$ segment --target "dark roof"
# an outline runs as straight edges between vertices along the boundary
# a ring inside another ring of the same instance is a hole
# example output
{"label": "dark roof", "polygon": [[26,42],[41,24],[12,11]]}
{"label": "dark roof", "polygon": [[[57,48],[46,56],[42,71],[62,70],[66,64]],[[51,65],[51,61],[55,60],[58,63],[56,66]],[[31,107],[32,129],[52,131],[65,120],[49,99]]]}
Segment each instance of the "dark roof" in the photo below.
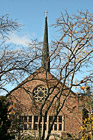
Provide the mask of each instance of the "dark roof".
{"label": "dark roof", "polygon": [[41,64],[43,68],[44,68],[48,71],[50,71],[50,63],[49,52],[48,39],[48,27],[47,20],[47,16],[45,16],[45,23],[44,36],[43,46],[42,53],[42,64]]}

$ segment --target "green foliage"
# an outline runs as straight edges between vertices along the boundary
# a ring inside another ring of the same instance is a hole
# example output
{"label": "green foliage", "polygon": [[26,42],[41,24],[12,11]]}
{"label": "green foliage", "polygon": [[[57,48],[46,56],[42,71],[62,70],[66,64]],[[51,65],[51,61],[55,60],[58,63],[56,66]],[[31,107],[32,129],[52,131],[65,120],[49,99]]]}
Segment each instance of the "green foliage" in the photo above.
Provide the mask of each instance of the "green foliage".
{"label": "green foliage", "polygon": [[[73,137],[72,139],[72,136],[68,134],[63,138],[61,138],[61,136],[57,134],[52,134],[53,138],[50,138],[50,140],[79,140]],[[41,140],[42,138],[41,139],[38,135],[37,137],[35,133],[32,137],[32,135],[26,135],[21,138],[21,140]],[[45,140],[45,139],[44,138],[44,140]]]}
{"label": "green foliage", "polygon": [[6,98],[5,97],[1,97],[0,100],[0,140],[10,140],[12,138],[11,134],[8,133],[8,130],[11,124],[10,120],[8,118],[8,108],[9,104],[7,103],[6,102]]}
{"label": "green foliage", "polygon": [[29,136],[27,135],[23,137],[22,140],[40,140],[40,138],[35,136]]}

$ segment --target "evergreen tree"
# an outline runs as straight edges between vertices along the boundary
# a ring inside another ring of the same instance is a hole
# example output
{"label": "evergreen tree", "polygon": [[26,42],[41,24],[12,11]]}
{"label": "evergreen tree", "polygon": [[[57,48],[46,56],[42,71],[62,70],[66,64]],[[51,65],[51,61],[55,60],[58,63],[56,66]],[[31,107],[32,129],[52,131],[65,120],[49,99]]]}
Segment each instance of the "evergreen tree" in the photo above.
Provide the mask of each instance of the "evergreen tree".
{"label": "evergreen tree", "polygon": [[9,103],[6,102],[6,98],[5,97],[1,97],[0,100],[0,140],[10,140],[12,138],[11,134],[8,133],[8,130],[11,124],[11,122],[8,117],[8,111]]}

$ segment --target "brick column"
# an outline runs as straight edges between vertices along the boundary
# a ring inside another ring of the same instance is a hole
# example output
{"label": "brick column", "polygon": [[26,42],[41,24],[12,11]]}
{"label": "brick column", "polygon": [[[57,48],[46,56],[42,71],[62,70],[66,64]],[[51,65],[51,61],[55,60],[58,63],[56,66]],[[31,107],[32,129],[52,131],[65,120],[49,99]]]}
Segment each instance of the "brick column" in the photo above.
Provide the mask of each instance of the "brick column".
{"label": "brick column", "polygon": [[34,115],[32,115],[32,131],[34,128]]}
{"label": "brick column", "polygon": [[65,118],[63,114],[62,119],[62,131],[65,131]]}
{"label": "brick column", "polygon": [[53,132],[54,130],[54,124],[53,126]]}
{"label": "brick column", "polygon": [[47,115],[47,132],[49,129],[49,115]]}
{"label": "brick column", "polygon": [[57,118],[57,132],[59,129],[59,124],[58,115]]}
{"label": "brick column", "polygon": [[43,131],[44,121],[44,117],[42,115],[42,133]]}

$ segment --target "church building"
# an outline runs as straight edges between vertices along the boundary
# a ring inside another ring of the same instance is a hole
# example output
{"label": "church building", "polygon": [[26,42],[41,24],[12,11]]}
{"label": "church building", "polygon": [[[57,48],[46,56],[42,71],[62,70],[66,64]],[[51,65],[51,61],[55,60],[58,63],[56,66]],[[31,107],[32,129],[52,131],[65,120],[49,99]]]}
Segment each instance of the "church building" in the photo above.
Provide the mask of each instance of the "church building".
{"label": "church building", "polygon": [[[49,47],[48,42],[48,33],[47,14],[45,17],[44,38],[42,52],[42,58],[41,67],[38,69],[31,75],[27,78],[8,94],[7,97],[14,107],[12,105],[11,112],[14,111],[14,115],[15,115],[19,116],[20,120],[20,125],[22,133],[29,135],[34,135],[32,134],[38,135],[41,133],[42,137],[45,138],[49,137],[51,139],[56,135],[61,136],[59,137],[64,137],[67,135],[70,137],[74,137],[79,138],[81,129],[80,128],[80,127],[82,123],[82,108],[81,101],[79,101],[78,96],[72,91],[71,90],[68,97],[68,90],[62,89],[63,84],[53,75],[51,74],[50,69]],[[48,135],[49,132],[49,136]]]}

